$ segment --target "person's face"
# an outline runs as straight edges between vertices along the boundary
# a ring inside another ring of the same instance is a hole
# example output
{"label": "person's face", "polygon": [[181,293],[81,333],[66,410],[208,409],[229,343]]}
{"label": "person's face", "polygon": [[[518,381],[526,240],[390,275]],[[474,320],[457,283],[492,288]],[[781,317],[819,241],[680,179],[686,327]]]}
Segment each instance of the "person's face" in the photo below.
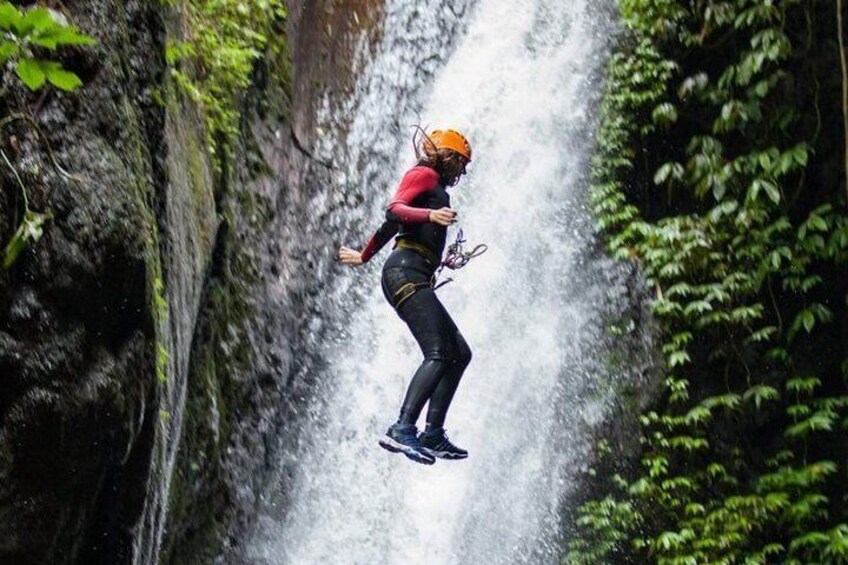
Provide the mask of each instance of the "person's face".
{"label": "person's face", "polygon": [[454,185],[459,181],[461,177],[467,173],[467,165],[470,163],[468,159],[456,152],[452,152],[445,165],[446,176],[451,179],[450,186]]}

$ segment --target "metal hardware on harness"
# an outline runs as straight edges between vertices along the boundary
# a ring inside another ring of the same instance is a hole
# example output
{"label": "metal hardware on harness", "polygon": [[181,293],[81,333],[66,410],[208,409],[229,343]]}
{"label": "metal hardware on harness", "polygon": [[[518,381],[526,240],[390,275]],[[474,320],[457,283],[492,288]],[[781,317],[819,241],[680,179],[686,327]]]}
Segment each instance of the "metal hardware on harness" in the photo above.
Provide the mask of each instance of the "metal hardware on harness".
{"label": "metal hardware on harness", "polygon": [[448,248],[445,257],[431,279],[431,285],[434,290],[454,280],[452,278],[448,278],[437,284],[436,282],[442,270],[446,267],[452,270],[460,269],[467,265],[471,259],[478,257],[487,251],[488,247],[486,244],[479,244],[470,251],[463,251],[462,246],[468,241],[464,240],[462,227],[458,232],[455,241]]}
{"label": "metal hardware on harness", "polygon": [[[466,241],[463,236],[463,231],[461,227],[454,242],[448,248],[444,258],[441,262],[429,281],[420,283],[406,282],[397,289],[392,297],[395,309],[399,309],[401,305],[409,299],[421,288],[429,287],[435,290],[454,280],[452,278],[448,278],[441,282],[437,283],[438,278],[442,270],[446,268],[453,270],[461,269],[468,264],[470,260],[481,255],[486,252],[489,247],[485,244],[479,244],[470,251],[463,251],[462,246]],[[404,240],[397,240],[395,247],[415,250],[427,258],[436,256],[431,250],[415,242]]]}

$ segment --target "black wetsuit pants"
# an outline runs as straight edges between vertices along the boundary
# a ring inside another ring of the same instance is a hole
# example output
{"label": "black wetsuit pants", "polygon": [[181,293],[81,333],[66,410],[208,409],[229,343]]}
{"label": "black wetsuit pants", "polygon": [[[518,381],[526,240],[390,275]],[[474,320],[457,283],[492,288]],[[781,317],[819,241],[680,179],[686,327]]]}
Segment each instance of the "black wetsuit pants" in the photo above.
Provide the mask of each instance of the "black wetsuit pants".
{"label": "black wetsuit pants", "polygon": [[[382,272],[382,288],[385,296],[408,326],[421,349],[424,359],[410,382],[400,413],[399,422],[407,424],[416,424],[425,403],[429,402],[427,417],[428,429],[443,427],[446,415],[463,373],[472,358],[470,348],[429,284],[434,268],[426,259],[415,251],[407,249],[395,249],[387,261]],[[409,284],[415,285],[414,292],[410,292]]]}

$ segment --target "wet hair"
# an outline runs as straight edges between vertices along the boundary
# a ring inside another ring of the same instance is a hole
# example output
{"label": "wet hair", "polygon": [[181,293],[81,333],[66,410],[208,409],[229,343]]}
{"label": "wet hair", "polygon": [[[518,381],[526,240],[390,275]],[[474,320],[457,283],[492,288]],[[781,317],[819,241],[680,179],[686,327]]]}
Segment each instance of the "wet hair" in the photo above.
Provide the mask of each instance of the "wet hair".
{"label": "wet hair", "polygon": [[428,166],[436,170],[444,186],[452,186],[457,183],[468,162],[464,156],[452,149],[446,148],[439,148],[419,125],[414,125],[415,130],[412,140],[416,157],[419,165]]}

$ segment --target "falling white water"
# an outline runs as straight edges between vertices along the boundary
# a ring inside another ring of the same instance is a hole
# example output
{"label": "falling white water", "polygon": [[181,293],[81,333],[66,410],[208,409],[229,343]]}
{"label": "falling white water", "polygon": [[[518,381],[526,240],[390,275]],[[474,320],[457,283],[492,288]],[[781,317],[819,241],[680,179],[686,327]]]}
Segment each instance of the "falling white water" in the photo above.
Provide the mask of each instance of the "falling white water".
{"label": "falling white water", "polygon": [[[586,262],[592,227],[584,207],[587,163],[592,147],[593,116],[609,28],[603,3],[596,0],[482,0],[467,2],[388,0],[381,50],[363,72],[364,78],[348,110],[354,116],[344,143],[348,149],[336,179],[340,187],[360,187],[367,205],[332,216],[328,228],[350,233],[350,244],[361,244],[381,222],[382,210],[404,170],[415,163],[408,142],[410,123],[452,127],[467,134],[475,152],[468,176],[449,191],[469,243],[487,242],[489,250],[438,292],[475,354],[457,393],[446,425],[454,442],[470,451],[469,460],[422,466],[379,449],[377,439],[395,419],[405,388],[422,357],[408,330],[380,294],[379,268],[389,252],[387,248],[362,270],[346,269],[334,283],[322,316],[335,339],[316,344],[326,359],[307,421],[294,479],[285,488],[290,502],[279,521],[267,519],[251,550],[256,561],[292,565],[327,563],[364,564],[557,563],[562,553],[561,515],[573,478],[587,454],[587,431],[602,418],[610,376],[599,371],[595,321],[604,292],[602,278]],[[338,156],[338,139],[327,136],[325,154]],[[338,207],[340,200],[315,205]],[[446,42],[445,28],[457,35]]]}

